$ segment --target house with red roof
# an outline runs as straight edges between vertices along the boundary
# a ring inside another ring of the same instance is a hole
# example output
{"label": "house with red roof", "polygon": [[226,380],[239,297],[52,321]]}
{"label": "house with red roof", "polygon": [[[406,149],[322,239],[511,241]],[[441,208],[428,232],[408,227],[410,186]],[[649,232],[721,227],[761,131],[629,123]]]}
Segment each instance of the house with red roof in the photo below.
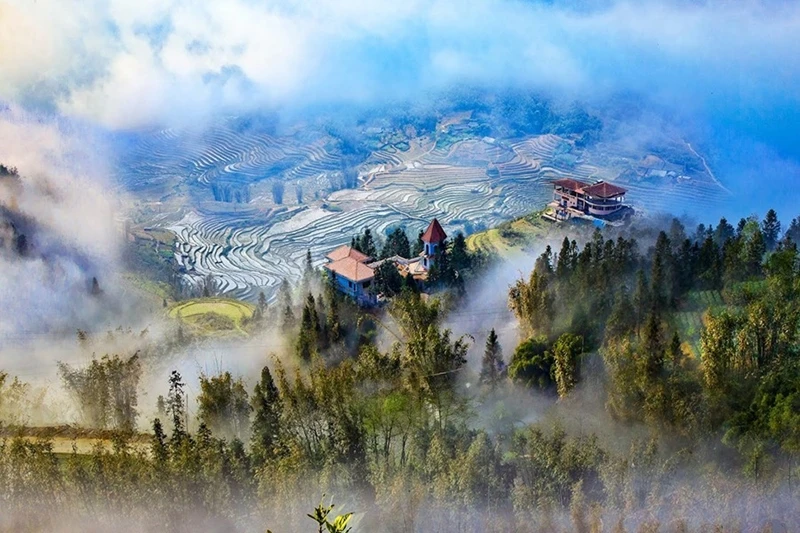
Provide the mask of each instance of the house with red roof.
{"label": "house with red roof", "polygon": [[326,263],[322,266],[332,277],[336,288],[342,293],[352,298],[360,305],[368,307],[376,305],[380,299],[374,288],[375,270],[386,261],[392,262],[402,276],[410,276],[416,281],[421,283],[427,280],[429,271],[446,245],[447,235],[437,219],[433,219],[421,236],[423,249],[419,256],[407,259],[397,256],[377,261],[348,245],[339,246],[326,256]]}
{"label": "house with red roof", "polygon": [[330,252],[326,257],[326,262],[323,266],[332,277],[336,287],[339,291],[355,300],[360,305],[369,306],[377,304],[377,295],[372,292],[370,288],[375,276],[375,270],[369,264],[373,262],[373,258],[369,257],[348,245],[344,245]]}
{"label": "house with red roof", "polygon": [[561,220],[567,219],[574,215],[583,214],[601,218],[614,214],[626,207],[624,203],[627,190],[614,184],[600,180],[592,184],[569,178],[554,180],[554,198],[551,206],[556,208],[556,219]]}

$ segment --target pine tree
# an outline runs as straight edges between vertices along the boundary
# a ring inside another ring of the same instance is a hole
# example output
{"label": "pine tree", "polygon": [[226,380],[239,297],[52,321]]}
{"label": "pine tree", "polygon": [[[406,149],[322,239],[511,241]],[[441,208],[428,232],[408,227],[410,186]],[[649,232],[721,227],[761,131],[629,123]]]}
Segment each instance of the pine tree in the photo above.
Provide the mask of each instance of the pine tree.
{"label": "pine tree", "polygon": [[457,272],[471,268],[472,259],[467,248],[466,241],[464,234],[459,231],[455,235],[449,254],[452,268]]}
{"label": "pine tree", "polygon": [[572,259],[572,248],[568,237],[564,237],[561,249],[558,255],[556,270],[557,277],[562,280],[567,279],[571,273],[573,260]]}
{"label": "pine tree", "polygon": [[774,209],[770,209],[767,213],[765,218],[762,222],[761,226],[761,230],[767,251],[773,251],[777,245],[780,236],[781,224]]}
{"label": "pine tree", "polygon": [[651,383],[661,377],[664,369],[664,365],[665,351],[661,326],[661,320],[658,312],[654,310],[648,315],[642,335],[641,352],[641,370],[645,383]]}
{"label": "pine tree", "polygon": [[502,357],[502,348],[499,343],[495,329],[492,329],[487,338],[480,373],[480,382],[493,390],[500,381],[502,372],[504,365]]}
{"label": "pine tree", "polygon": [[341,326],[339,314],[339,300],[338,291],[336,290],[334,278],[331,275],[326,277],[325,290],[325,300],[327,307],[325,316],[329,342],[333,344],[337,343],[341,337]]}
{"label": "pine tree", "polygon": [[786,232],[785,236],[785,240],[789,240],[795,244],[800,246],[800,216],[791,221],[790,225]]}
{"label": "pine tree", "polygon": [[184,437],[186,426],[185,399],[185,395],[184,391],[185,385],[179,372],[173,369],[169,379],[169,390],[167,398],[167,410],[172,419],[173,425],[173,429],[172,438],[173,442],[179,442]]}
{"label": "pine tree", "polygon": [[376,246],[370,228],[366,227],[363,234],[359,240],[359,250],[363,253],[369,257],[374,258],[378,257]]}
{"label": "pine tree", "polygon": [[713,238],[718,247],[722,247],[727,241],[735,236],[736,231],[732,225],[724,217],[720,219],[719,223],[714,232]]}
{"label": "pine tree", "polygon": [[311,289],[311,285],[314,278],[315,271],[312,258],[311,252],[308,248],[305,256],[304,267],[302,282],[302,289],[303,293],[307,292]]}
{"label": "pine tree", "polygon": [[296,344],[296,353],[303,361],[310,361],[313,354],[316,353],[319,330],[319,320],[314,297],[310,292],[306,297],[306,302],[303,309],[300,328]]}
{"label": "pine tree", "polygon": [[251,427],[251,446],[256,466],[261,466],[272,456],[280,433],[280,422],[282,411],[282,401],[268,366],[263,366],[260,380],[255,386],[251,400],[251,407],[254,415]]}

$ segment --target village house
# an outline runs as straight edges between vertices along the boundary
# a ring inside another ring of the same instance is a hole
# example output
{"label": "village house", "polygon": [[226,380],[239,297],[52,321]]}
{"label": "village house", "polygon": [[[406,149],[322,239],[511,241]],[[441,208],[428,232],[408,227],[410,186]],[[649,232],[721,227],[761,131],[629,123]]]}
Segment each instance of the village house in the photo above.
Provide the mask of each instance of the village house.
{"label": "village house", "polygon": [[617,213],[627,207],[624,203],[627,190],[611,183],[601,181],[591,184],[569,178],[553,181],[554,191],[553,201],[549,206],[554,208],[555,214],[546,217],[557,220],[566,220],[574,216],[607,217]]}
{"label": "village house", "polygon": [[366,307],[376,306],[383,297],[374,290],[375,270],[384,262],[392,262],[402,276],[410,276],[419,283],[425,283],[431,268],[435,263],[436,256],[445,244],[447,236],[438,219],[433,219],[421,237],[423,249],[419,256],[410,259],[396,256],[378,261],[362,253],[348,245],[343,245],[330,252],[326,257],[326,262],[322,267],[332,275],[337,290],[355,300],[359,305]]}

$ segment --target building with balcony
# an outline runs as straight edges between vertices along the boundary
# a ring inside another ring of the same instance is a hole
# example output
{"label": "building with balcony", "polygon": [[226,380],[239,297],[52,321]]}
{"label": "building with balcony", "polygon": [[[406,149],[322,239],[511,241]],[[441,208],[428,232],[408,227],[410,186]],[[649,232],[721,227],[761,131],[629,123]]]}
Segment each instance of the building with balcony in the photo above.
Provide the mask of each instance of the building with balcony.
{"label": "building with balcony", "polygon": [[627,190],[611,183],[600,181],[592,184],[569,178],[553,181],[554,193],[553,202],[549,205],[555,209],[555,219],[564,220],[580,214],[603,218],[614,214],[627,207],[624,202]]}

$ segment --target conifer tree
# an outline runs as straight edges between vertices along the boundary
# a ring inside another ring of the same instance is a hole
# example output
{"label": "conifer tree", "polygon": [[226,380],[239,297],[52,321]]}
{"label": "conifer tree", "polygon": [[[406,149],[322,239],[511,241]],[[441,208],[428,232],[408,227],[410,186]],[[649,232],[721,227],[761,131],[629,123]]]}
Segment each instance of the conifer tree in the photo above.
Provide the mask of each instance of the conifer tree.
{"label": "conifer tree", "polygon": [[185,432],[186,426],[185,397],[184,391],[185,385],[179,372],[173,369],[169,379],[169,390],[167,398],[167,406],[168,414],[172,417],[173,429],[172,438],[173,442],[179,442],[183,437]]}
{"label": "conifer tree", "polygon": [[280,433],[280,421],[282,410],[282,401],[268,366],[263,366],[261,373],[260,380],[255,386],[251,400],[251,406],[253,413],[253,419],[251,427],[251,445],[256,466],[262,466],[268,458],[272,456]]}
{"label": "conifer tree", "polygon": [[303,361],[310,361],[312,355],[316,352],[319,330],[319,320],[314,297],[309,292],[302,313],[300,328],[296,345],[296,353]]}
{"label": "conifer tree", "polygon": [[492,329],[487,338],[480,373],[480,382],[493,390],[499,382],[504,365],[502,357],[502,348],[499,343],[495,329]]}
{"label": "conifer tree", "polygon": [[761,225],[761,232],[762,232],[765,245],[767,251],[773,251],[777,245],[780,236],[781,224],[774,209],[770,209],[767,213]]}

